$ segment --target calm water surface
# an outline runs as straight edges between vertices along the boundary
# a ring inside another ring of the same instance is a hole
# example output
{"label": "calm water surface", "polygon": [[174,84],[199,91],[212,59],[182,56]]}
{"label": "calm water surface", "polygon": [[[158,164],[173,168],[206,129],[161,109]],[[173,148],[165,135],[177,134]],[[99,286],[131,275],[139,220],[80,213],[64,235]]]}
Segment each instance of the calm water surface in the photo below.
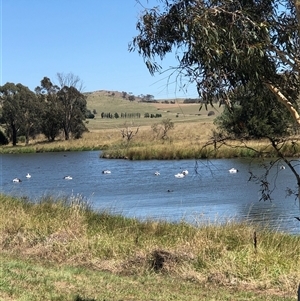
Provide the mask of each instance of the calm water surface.
{"label": "calm water surface", "polygon": [[[296,180],[288,169],[280,170],[277,176],[273,175],[274,183],[273,202],[258,201],[261,195],[257,184],[248,181],[250,170],[259,175],[264,171],[258,163],[245,159],[222,159],[206,161],[184,160],[173,161],[168,160],[135,161],[99,159],[99,150],[88,152],[67,152],[32,154],[10,154],[0,155],[1,170],[0,177],[1,191],[7,194],[20,196],[27,196],[34,200],[44,195],[61,196],[80,195],[87,199],[94,209],[105,209],[131,217],[135,217],[142,220],[150,218],[177,222],[183,219],[191,223],[199,224],[203,222],[218,223],[232,219],[249,220],[269,225],[274,229],[294,234],[300,234],[300,222],[293,217],[300,215],[299,204],[293,197],[286,197],[286,187],[295,188]],[[186,177],[179,179],[173,176],[184,169],[188,169],[189,173]],[[227,171],[233,167],[239,169],[239,173],[231,174]],[[22,178],[22,183],[12,183],[14,177]],[[109,169],[112,174],[102,174],[103,169]],[[72,176],[73,180],[63,180],[66,175]],[[154,176],[155,171],[159,171],[161,176]],[[30,180],[25,177],[28,172],[31,176]]]}

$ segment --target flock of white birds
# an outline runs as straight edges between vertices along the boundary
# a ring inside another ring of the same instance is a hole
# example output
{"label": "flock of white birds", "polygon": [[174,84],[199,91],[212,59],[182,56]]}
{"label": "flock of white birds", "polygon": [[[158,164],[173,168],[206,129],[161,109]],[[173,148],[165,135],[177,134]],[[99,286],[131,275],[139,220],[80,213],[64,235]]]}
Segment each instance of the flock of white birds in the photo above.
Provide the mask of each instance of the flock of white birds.
{"label": "flock of white birds", "polygon": [[[176,178],[183,178],[187,175],[189,174],[188,170],[184,170],[176,174],[175,175]],[[229,173],[237,173],[238,171],[238,169],[232,168],[230,170],[229,168]],[[19,178],[14,178],[13,181],[14,183],[18,183],[23,181]],[[74,179],[72,177],[68,175],[69,176],[64,176],[63,180],[64,179],[66,180],[70,180]],[[111,171],[109,170],[103,170],[102,173],[105,174],[111,174]],[[157,176],[161,175],[160,174],[159,170],[154,173]],[[28,172],[26,176],[27,179],[31,178],[31,176]],[[281,169],[283,169],[282,167]]]}

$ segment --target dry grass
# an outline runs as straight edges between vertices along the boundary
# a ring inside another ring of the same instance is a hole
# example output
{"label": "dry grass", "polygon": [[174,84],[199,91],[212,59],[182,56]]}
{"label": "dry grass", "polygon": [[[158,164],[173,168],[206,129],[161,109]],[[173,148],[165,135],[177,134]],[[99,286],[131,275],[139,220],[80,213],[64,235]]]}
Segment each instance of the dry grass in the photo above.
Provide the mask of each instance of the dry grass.
{"label": "dry grass", "polygon": [[[166,139],[162,140],[157,135],[152,129],[151,125],[139,126],[127,123],[113,128],[92,130],[83,134],[82,139],[64,141],[63,137],[53,142],[46,142],[42,136],[33,141],[27,146],[23,143],[19,143],[17,147],[7,146],[3,146],[0,151],[3,153],[10,153],[17,152],[21,153],[36,152],[100,150],[103,150],[103,157],[110,158],[126,158],[134,160],[143,159],[184,159],[217,158],[248,157],[276,157],[274,150],[266,140],[248,141],[231,141],[227,140],[219,143],[214,144],[214,133],[215,127],[212,120],[208,122],[199,121],[180,123],[175,123],[174,129],[169,131]],[[300,155],[300,145],[288,143],[280,149],[286,157],[294,157]],[[137,133],[132,140],[128,141],[122,137],[122,131],[127,129]]]}
{"label": "dry grass", "polygon": [[[45,198],[35,205],[26,200],[19,200],[4,196],[0,197],[0,249],[2,255],[30,260],[36,264],[66,267],[86,268],[92,271],[105,271],[120,277],[131,277],[150,278],[154,281],[160,281],[158,277],[166,277],[180,283],[193,283],[202,286],[215,286],[229,289],[233,288],[237,291],[254,291],[270,295],[292,297],[295,293],[300,276],[299,268],[300,262],[300,237],[271,232],[253,225],[231,222],[221,225],[211,225],[199,219],[199,227],[194,227],[185,223],[174,224],[150,221],[140,222],[136,220],[112,215],[106,212],[95,212],[90,210],[88,204],[79,196],[75,196],[68,200],[56,200]],[[257,249],[253,244],[253,234],[256,230],[258,237]],[[199,294],[198,288],[193,294]]]}
{"label": "dry grass", "polygon": [[[150,125],[139,126],[134,123],[123,123],[119,125],[115,124],[113,125],[115,126],[107,129],[90,129],[89,132],[84,132],[82,139],[73,139],[66,141],[61,137],[53,142],[47,142],[43,136],[39,136],[35,140],[31,140],[27,146],[23,143],[18,143],[18,147],[13,147],[9,145],[1,147],[1,153],[17,152],[39,152],[48,151],[81,150],[105,149],[111,146],[122,144],[124,140],[121,133],[122,129],[131,128],[134,132],[138,128],[138,133],[133,140],[137,144],[153,145],[157,144],[159,145],[164,141],[157,140]],[[190,123],[175,123],[175,127],[174,130],[170,131],[166,143],[171,141],[179,145],[182,144],[184,146],[203,143],[210,137],[214,126],[212,122],[205,123],[201,122],[192,122]],[[162,120],[154,120],[158,123]]]}

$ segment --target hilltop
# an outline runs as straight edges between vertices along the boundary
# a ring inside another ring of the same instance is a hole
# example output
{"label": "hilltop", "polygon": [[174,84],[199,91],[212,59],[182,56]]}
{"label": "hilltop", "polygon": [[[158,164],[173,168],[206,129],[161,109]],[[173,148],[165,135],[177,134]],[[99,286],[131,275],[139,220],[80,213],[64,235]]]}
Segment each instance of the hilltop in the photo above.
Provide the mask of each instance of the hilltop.
{"label": "hilltop", "polygon": [[131,92],[119,91],[113,90],[115,91],[107,90],[95,90],[97,91],[87,92],[84,94],[91,95],[89,94],[96,95],[102,97],[109,96],[107,97],[117,98],[128,99],[126,100],[136,101],[141,102],[139,101],[158,102],[163,102],[167,101],[169,102],[173,102],[177,100],[184,101],[184,98],[175,98],[161,99],[157,99],[152,95],[148,94],[142,95],[136,95]]}

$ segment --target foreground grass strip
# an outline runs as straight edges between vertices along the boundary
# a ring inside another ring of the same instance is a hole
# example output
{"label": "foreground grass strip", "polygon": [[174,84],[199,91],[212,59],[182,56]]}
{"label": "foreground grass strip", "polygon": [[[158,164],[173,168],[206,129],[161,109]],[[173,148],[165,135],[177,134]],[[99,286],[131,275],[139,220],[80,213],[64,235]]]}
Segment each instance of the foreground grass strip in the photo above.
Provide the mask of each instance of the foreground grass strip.
{"label": "foreground grass strip", "polygon": [[286,296],[269,295],[262,291],[248,291],[242,290],[238,291],[234,288],[211,285],[202,285],[196,282],[190,281],[185,281],[165,275],[149,273],[142,276],[124,276],[102,271],[96,271],[92,269],[71,267],[67,266],[43,265],[24,260],[11,258],[2,254],[0,257],[1,265],[0,300],[26,300],[30,301],[43,300],[61,300],[68,301],[83,300],[87,301],[96,300],[104,300],[108,301],[123,300],[160,300],[164,301],[173,300],[192,301],[205,300],[262,300],[260,301],[285,300],[295,300]]}
{"label": "foreground grass strip", "polygon": [[[230,222],[218,225],[205,222],[199,218],[197,227],[182,222],[177,224],[147,220],[143,222],[107,212],[94,212],[83,198],[78,195],[69,198],[53,199],[50,195],[34,202],[24,198],[16,198],[0,195],[0,265],[1,269],[0,296],[3,300],[148,300],[294,300],[300,277],[300,237],[273,232],[255,225]],[[253,244],[253,233],[257,232],[257,248]]]}

